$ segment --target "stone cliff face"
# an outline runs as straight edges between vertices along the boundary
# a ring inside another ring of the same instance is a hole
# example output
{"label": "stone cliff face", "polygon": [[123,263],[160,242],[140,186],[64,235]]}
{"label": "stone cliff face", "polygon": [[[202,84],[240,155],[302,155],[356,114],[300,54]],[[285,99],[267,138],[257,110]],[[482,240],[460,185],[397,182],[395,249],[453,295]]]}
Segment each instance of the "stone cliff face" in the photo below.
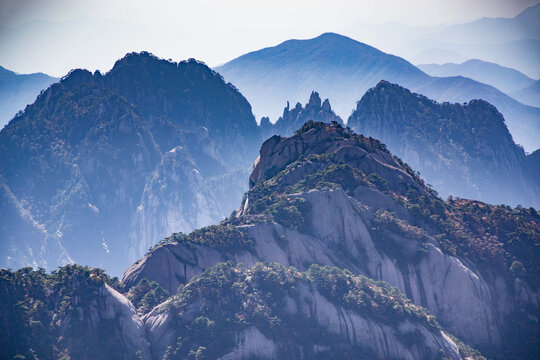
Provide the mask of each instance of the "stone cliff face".
{"label": "stone cliff face", "polygon": [[75,265],[67,265],[50,274],[46,274],[43,270],[32,271],[29,267],[13,273],[8,270],[0,270],[0,289],[2,296],[0,318],[4,326],[0,331],[0,344],[2,350],[1,359],[23,358],[58,359],[62,358],[115,360],[120,359],[151,359],[145,331],[144,323],[129,300],[111,286],[113,282],[102,270],[87,268]]}
{"label": "stone cliff face", "polygon": [[[229,265],[222,264],[206,272],[199,278],[194,279],[171,300],[155,308],[144,318],[153,357],[160,358],[167,354],[182,358],[182,354],[195,342],[203,345],[204,355],[221,359],[266,359],[351,358],[435,359],[441,356],[450,359],[462,359],[458,347],[444,332],[424,321],[422,317],[406,316],[387,323],[382,319],[390,313],[377,318],[375,314],[343,302],[341,298],[332,296],[314,273],[318,268],[312,268],[304,274],[276,265],[264,266],[260,264],[248,269],[236,268],[230,273]],[[233,334],[226,331],[230,324],[218,315],[221,309],[238,308],[236,316],[243,319]],[[331,269],[322,269],[359,285],[367,279],[350,277]],[[198,331],[196,324],[205,323],[206,337],[196,337],[185,330]],[[282,325],[281,333],[273,332],[268,322],[271,318]],[[359,294],[359,288],[345,284],[351,298]],[[365,284],[385,294],[388,288],[381,288],[369,281]],[[218,305],[210,294],[221,298]],[[219,337],[212,342],[213,333],[219,333]],[[282,282],[274,283],[273,277],[278,277]],[[257,315],[260,308],[264,309],[264,315]],[[233,290],[225,285],[235,283]],[[182,345],[175,348],[178,338]],[[230,341],[230,346],[219,346]],[[324,281],[328,278],[324,275],[319,279]],[[258,298],[261,290],[264,297]],[[396,305],[400,306],[396,298]]]}
{"label": "stone cliff face", "polygon": [[[171,237],[126,271],[123,282],[130,287],[143,278],[156,281],[171,292],[208,268],[224,261],[252,265],[259,261],[274,262],[304,270],[314,263],[341,267],[386,282],[400,290],[416,304],[427,307],[439,320],[443,327],[463,340],[488,352],[512,349],[508,334],[513,329],[516,313],[521,318],[537,319],[539,300],[535,277],[537,252],[533,244],[539,232],[536,211],[525,210],[521,213],[463,200],[445,203],[438,199],[410,168],[395,158],[377,141],[352,134],[338,126],[309,123],[297,135],[290,138],[273,137],[264,143],[250,179],[250,192],[236,215],[220,225],[226,232],[218,233],[216,229],[200,234]],[[528,219],[524,222],[506,223],[510,228],[499,230],[487,223],[494,216]],[[509,241],[511,234],[523,226],[532,226],[530,236],[523,235],[521,246]],[[235,228],[237,241],[225,249],[217,240],[230,233]],[[530,276],[525,276],[507,270],[517,262],[525,265]],[[489,211],[482,219],[467,211]],[[533,326],[523,330],[529,334],[538,334]],[[534,341],[523,354],[534,353]]]}
{"label": "stone cliff face", "polygon": [[506,127],[504,118],[492,105],[480,100],[475,100],[465,104],[437,103],[423,96],[411,92],[397,85],[382,81],[363,96],[348,121],[348,126],[359,133],[376,138],[384,142],[393,153],[400,157],[416,170],[444,197],[451,195],[480,200],[495,204],[505,204],[539,207],[540,190],[522,148],[516,145]]}
{"label": "stone cliff face", "polygon": [[255,157],[260,143],[260,134],[249,104],[238,91],[205,65],[194,60],[177,63],[159,59],[147,53],[125,55],[107,74],[75,70],[41,94],[37,100],[0,132],[0,211],[5,214],[0,221],[0,265],[15,268],[31,265],[51,269],[72,262],[95,265],[118,274],[156,242],[173,231],[188,231],[220,221],[236,207],[247,187],[244,173]]}

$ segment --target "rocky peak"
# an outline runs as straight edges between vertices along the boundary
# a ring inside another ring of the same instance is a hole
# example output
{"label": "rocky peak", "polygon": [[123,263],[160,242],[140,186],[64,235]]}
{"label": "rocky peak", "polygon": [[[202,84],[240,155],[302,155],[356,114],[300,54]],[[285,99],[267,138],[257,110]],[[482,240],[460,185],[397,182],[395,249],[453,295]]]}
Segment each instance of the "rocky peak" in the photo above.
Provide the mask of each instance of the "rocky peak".
{"label": "rocky peak", "polygon": [[[377,162],[384,163],[386,167],[398,170],[400,166],[387,150],[384,145],[374,139],[369,138],[350,132],[337,123],[328,124],[320,122],[308,121],[294,136],[287,138],[276,135],[265,141],[261,147],[259,158],[255,161],[254,169],[250,177],[250,187],[257,183],[268,179],[274,176],[288,165],[302,157],[314,154],[327,154],[337,152],[346,156],[354,156],[363,157],[367,156]],[[406,173],[402,172],[402,179],[411,178]]]}
{"label": "rocky peak", "polygon": [[331,107],[330,103],[328,99],[325,99],[323,103],[322,108],[325,112],[330,112],[332,110]]}
{"label": "rocky peak", "polygon": [[311,120],[328,123],[335,122],[343,124],[342,119],[333,112],[329,100],[327,99],[321,104],[321,99],[319,93],[315,91],[313,91],[310,96],[308,103],[304,106],[299,102],[296,103],[295,108],[291,109],[288,101],[282,115],[274,125],[272,131],[264,134],[267,135],[276,134],[286,136],[291,136],[295,130],[301,127],[306,122]]}
{"label": "rocky peak", "polygon": [[317,110],[320,108],[321,108],[321,99],[318,93],[319,92],[313,91],[310,96],[310,98],[308,104],[306,105],[306,109],[309,105],[309,107],[314,108]]}
{"label": "rocky peak", "polygon": [[[538,308],[537,265],[538,249],[533,245],[540,230],[538,226],[540,214],[533,209],[497,207],[478,202],[459,199],[444,202],[428,187],[410,167],[392,155],[379,141],[356,134],[338,124],[308,122],[289,139],[274,135],[264,143],[250,179],[250,189],[239,211],[219,225],[186,234],[174,234],[125,272],[123,282],[131,287],[143,278],[157,281],[165,289],[172,291],[215,264],[230,261],[250,266],[258,262],[274,262],[304,270],[314,263],[345,268],[354,273],[385,281],[396,287],[416,304],[426,307],[437,317],[443,327],[459,337],[491,354],[501,350],[515,351],[514,337],[520,343],[527,332],[532,340],[537,336],[536,323]],[[528,354],[532,342],[528,341],[521,354]],[[511,333],[522,334],[511,338],[507,335]],[[156,324],[162,321],[163,317],[156,317]]]}

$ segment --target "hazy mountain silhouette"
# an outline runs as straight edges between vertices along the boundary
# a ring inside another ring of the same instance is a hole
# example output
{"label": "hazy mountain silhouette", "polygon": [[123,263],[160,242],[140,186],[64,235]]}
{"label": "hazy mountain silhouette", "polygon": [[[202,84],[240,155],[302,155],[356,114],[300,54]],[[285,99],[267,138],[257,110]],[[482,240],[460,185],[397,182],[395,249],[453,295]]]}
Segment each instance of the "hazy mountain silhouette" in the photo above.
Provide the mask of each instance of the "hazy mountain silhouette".
{"label": "hazy mountain silhouette", "polygon": [[500,42],[507,42],[525,39],[535,39],[540,40],[540,3],[523,10],[524,11],[512,18],[484,18],[468,23],[456,25],[443,29],[437,34],[437,38],[441,41],[459,43],[466,41],[470,43],[491,43],[495,41]]}
{"label": "hazy mountain silhouette", "polygon": [[216,68],[229,81],[233,82],[248,99],[252,105],[257,116],[270,116],[277,120],[278,110],[286,100],[304,98],[314,89],[328,96],[337,114],[341,116],[348,115],[356,102],[365,92],[383,79],[399,84],[439,101],[466,102],[475,99],[483,99],[496,106],[505,117],[509,129],[517,143],[521,144],[531,151],[540,146],[540,140],[536,135],[540,129],[540,109],[524,105],[493,87],[464,77],[439,78],[430,76],[402,58],[385,53],[365,44],[335,33],[326,33],[315,38],[306,40],[289,40],[278,45],[249,53]]}
{"label": "hazy mountain silhouette", "polygon": [[402,43],[402,46],[391,48],[397,53],[416,64],[459,62],[454,54],[459,54],[469,59],[479,59],[519,70],[528,76],[536,79],[540,77],[540,8],[540,3],[526,9],[513,18],[484,18],[468,23],[447,27],[441,30],[428,33],[424,32],[418,35],[415,39]]}
{"label": "hazy mountain silhouette", "polygon": [[460,64],[452,63],[446,63],[442,65],[436,64],[425,64],[417,65],[420,69],[432,76],[442,77],[455,76],[463,76],[493,86],[507,94],[523,89],[533,84],[535,80],[516,70],[511,68],[501,66],[497,64],[475,59],[471,59]]}
{"label": "hazy mountain silhouette", "polygon": [[528,105],[540,107],[540,80],[537,80],[529,86],[514,92],[510,93],[511,96]]}
{"label": "hazy mountain silhouette", "polygon": [[38,94],[52,83],[59,80],[42,73],[26,74],[18,74],[0,66],[0,129],[4,127],[15,115],[19,110],[24,110],[25,106],[34,102]]}

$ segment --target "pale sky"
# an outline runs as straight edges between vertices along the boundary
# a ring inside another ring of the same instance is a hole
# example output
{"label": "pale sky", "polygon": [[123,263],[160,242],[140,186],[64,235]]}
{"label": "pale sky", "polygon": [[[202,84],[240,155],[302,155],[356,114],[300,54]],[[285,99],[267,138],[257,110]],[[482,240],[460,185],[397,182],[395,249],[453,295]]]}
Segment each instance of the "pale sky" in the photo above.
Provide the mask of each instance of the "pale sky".
{"label": "pale sky", "polygon": [[[350,0],[312,1],[276,0],[259,1],[255,0],[147,0],[0,0],[0,65],[20,73],[43,72],[56,76],[64,76],[70,69],[78,67],[108,71],[115,61],[127,52],[146,50],[164,58],[171,58],[177,61],[193,57],[206,62],[210,66],[218,65],[247,52],[274,45],[291,38],[310,38],[329,31],[345,34],[361,24],[378,24],[394,22],[415,26],[447,25],[468,22],[484,17],[512,17],[539,0],[532,0]],[[362,41],[361,35],[355,34],[357,40]],[[377,46],[376,41],[370,38],[371,44]]]}

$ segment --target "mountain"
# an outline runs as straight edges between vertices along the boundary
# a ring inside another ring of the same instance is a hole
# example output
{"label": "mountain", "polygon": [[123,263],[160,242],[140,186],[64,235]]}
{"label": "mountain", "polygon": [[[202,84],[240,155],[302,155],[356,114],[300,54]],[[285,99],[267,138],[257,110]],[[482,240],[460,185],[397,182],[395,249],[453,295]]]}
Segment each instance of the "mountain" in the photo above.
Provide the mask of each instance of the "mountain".
{"label": "mountain", "polygon": [[1,319],[5,326],[0,329],[3,358],[78,359],[215,359],[220,358],[249,359],[283,358],[294,359],[381,359],[389,356],[401,359],[438,359],[442,354],[448,359],[486,359],[443,331],[432,315],[422,308],[414,305],[395,288],[340,269],[313,265],[305,272],[275,264],[257,264],[250,268],[224,263],[215,266],[189,282],[175,295],[145,314],[138,312],[130,301],[153,304],[152,298],[161,301],[169,295],[155,283],[143,282],[125,297],[115,289],[122,286],[99,270],[67,265],[51,275],[29,269],[22,269],[16,272],[0,270],[0,290],[3,296]]}
{"label": "mountain", "polygon": [[510,93],[511,96],[517,99],[523,103],[533,106],[540,106],[540,80],[538,80],[529,86],[517,91]]}
{"label": "mountain", "polygon": [[250,188],[239,209],[223,222],[185,234],[172,234],[129,269],[121,282],[100,270],[70,264],[48,275],[42,270],[0,271],[1,317],[0,341],[7,356],[20,355],[44,359],[65,358],[125,359],[246,358],[332,359],[487,359],[467,344],[479,347],[486,355],[503,359],[534,359],[538,353],[538,241],[540,213],[533,209],[493,206],[476,201],[460,199],[440,200],[411,168],[389,152],[380,141],[358,135],[340,125],[308,122],[291,137],[273,136],[264,143],[250,178]]}
{"label": "mountain", "polygon": [[524,39],[535,39],[540,40],[540,25],[538,21],[540,17],[540,3],[526,9],[512,18],[484,18],[468,23],[451,26],[440,31],[436,36],[442,41],[459,43],[466,39],[470,43],[488,43],[496,41],[499,42],[507,42]]}
{"label": "mountain", "polygon": [[348,120],[348,125],[357,132],[379,139],[387,145],[390,150],[420,172],[424,179],[428,182],[444,197],[451,195],[480,200],[495,204],[507,204],[540,207],[540,189],[522,148],[515,144],[505,125],[504,119],[495,107],[482,100],[474,100],[466,104],[439,103],[394,84],[382,81],[375,87],[369,90],[357,104],[357,108]]}
{"label": "mountain", "polygon": [[254,108],[255,114],[277,118],[276,109],[288,100],[306,97],[314,89],[328,96],[338,116],[348,115],[356,101],[369,89],[384,79],[401,85],[430,97],[438,101],[467,102],[473,99],[483,99],[496,106],[505,117],[507,125],[516,142],[524,146],[526,150],[532,151],[540,147],[540,143],[536,135],[540,129],[540,109],[524,105],[491,86],[464,77],[437,78],[429,76],[402,58],[384,53],[370,46],[337,34],[329,33],[308,40],[290,40],[276,46],[249,53],[216,68],[227,80],[233,82],[248,99]]}
{"label": "mountain", "polygon": [[[167,238],[127,270],[122,281],[128,289],[136,289],[141,284],[154,282],[171,294],[180,289],[179,296],[155,308],[145,317],[153,354],[162,354],[181,337],[190,336],[182,326],[198,316],[209,317],[203,321],[220,329],[223,321],[239,311],[237,319],[244,319],[243,310],[255,306],[271,318],[275,315],[273,305],[268,309],[265,304],[256,305],[259,294],[294,316],[304,307],[302,297],[312,304],[309,308],[315,322],[308,328],[315,329],[319,325],[342,334],[348,341],[369,348],[382,358],[410,358],[385,330],[367,330],[348,315],[336,315],[331,305],[325,305],[282,272],[296,273],[290,266],[309,274],[313,271],[312,264],[336,267],[393,285],[415,304],[426,307],[437,319],[442,328],[490,355],[506,358],[534,358],[538,351],[538,255],[539,213],[533,209],[493,206],[476,201],[460,199],[440,200],[410,167],[394,156],[377,140],[357,135],[339,125],[308,122],[290,138],[273,136],[263,144],[250,179],[250,189],[239,210],[221,223],[186,234],[177,233]],[[243,301],[244,282],[234,280],[237,275],[242,279],[245,270],[232,268],[226,262],[258,267],[257,262],[277,262],[290,270],[275,269],[276,274],[247,275],[251,282],[262,279],[280,294],[276,297],[256,287],[246,293],[256,295],[239,308],[235,306]],[[251,331],[245,332],[234,341],[230,339],[229,346],[237,351],[274,351],[282,346],[281,315],[276,315],[276,331],[270,335],[258,327],[271,341]],[[350,280],[340,282],[339,270],[331,270],[335,275],[320,281],[338,294],[347,294]],[[346,298],[354,304],[369,304],[370,292],[357,298],[353,290]],[[289,297],[277,289],[289,283],[299,292]],[[432,358],[424,353],[413,353],[412,358]],[[389,344],[381,351],[379,344],[385,336]],[[194,282],[207,287],[205,291],[194,288]],[[408,349],[425,349],[425,343],[417,343],[419,347]],[[371,309],[379,308],[378,302],[372,302]],[[257,343],[254,350],[246,344]],[[180,354],[187,350],[179,346]],[[240,324],[254,324],[249,320]],[[212,337],[203,340],[212,343]]]}
{"label": "mountain", "polygon": [[289,136],[293,135],[296,130],[302,127],[304,123],[311,120],[321,122],[330,123],[334,122],[343,125],[343,120],[335,114],[331,107],[329,100],[326,99],[322,102],[319,94],[314,90],[310,96],[309,100],[304,107],[298,101],[293,109],[291,109],[288,101],[281,117],[273,125],[267,117],[262,118],[260,126],[265,138],[275,135]]}
{"label": "mountain", "polygon": [[389,49],[393,52],[402,56],[416,64],[458,62],[455,53],[467,59],[478,59],[518,70],[530,77],[536,79],[540,78],[540,69],[538,60],[540,56],[540,27],[537,22],[540,17],[540,3],[526,9],[519,14],[512,18],[484,18],[476,21],[421,33],[414,39],[402,42],[400,46],[396,46]]}
{"label": "mountain", "polygon": [[247,101],[238,91],[205,65],[192,59],[178,63],[161,60],[145,52],[129,54],[117,61],[112,70],[105,74],[75,70],[41,94],[36,101],[13,119],[0,133],[0,203],[1,265],[14,268],[31,265],[53,269],[60,265],[73,262],[103,267],[116,275],[160,239],[174,231],[187,231],[216,222],[227,216],[240,200],[247,186],[245,175],[260,143],[260,132]]}
{"label": "mountain", "polygon": [[540,77],[540,70],[537,59],[540,57],[540,40],[527,38],[508,42],[470,43],[460,43],[444,42],[434,39],[420,39],[410,43],[408,48],[401,49],[398,53],[415,64],[436,63],[443,64],[449,62],[459,62],[464,61],[454,56],[447,57],[447,54],[457,53],[466,59],[479,59],[483,61],[495,63],[502,66],[515,69],[523,73],[527,76],[536,79]]}
{"label": "mountain", "polygon": [[[448,63],[442,65],[434,64],[417,65],[421,70],[432,76],[442,77],[457,76],[463,76],[492,86],[508,94],[532,85],[535,81],[517,70],[501,66],[497,64],[476,59],[463,62],[462,64]],[[518,97],[516,100],[521,101]]]}
{"label": "mountain", "polygon": [[50,85],[59,79],[41,73],[29,74],[18,74],[8,70],[0,66],[0,129],[4,127],[15,115],[19,111],[24,109],[26,105],[32,103],[42,90],[46,89]]}

